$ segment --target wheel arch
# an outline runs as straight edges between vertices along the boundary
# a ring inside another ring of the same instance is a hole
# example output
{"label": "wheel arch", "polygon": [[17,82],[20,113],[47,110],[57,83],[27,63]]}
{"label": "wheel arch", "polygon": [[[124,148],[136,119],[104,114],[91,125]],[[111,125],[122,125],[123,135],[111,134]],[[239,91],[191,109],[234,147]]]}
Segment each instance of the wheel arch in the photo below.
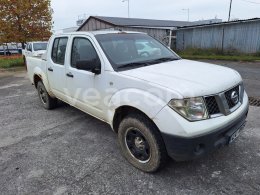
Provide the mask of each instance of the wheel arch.
{"label": "wheel arch", "polygon": [[33,83],[35,86],[35,88],[37,88],[37,84],[40,80],[43,83],[49,95],[54,98],[55,96],[52,92],[50,87],[49,84],[47,77],[41,70],[37,68],[38,69],[33,70],[35,71],[32,80],[33,78]]}
{"label": "wheel arch", "polygon": [[37,85],[39,81],[42,81],[42,79],[41,75],[35,74],[34,73],[33,82],[36,89],[37,87]]}
{"label": "wheel arch", "polygon": [[157,126],[151,118],[144,112],[137,108],[132,106],[124,105],[125,106],[121,106],[116,109],[114,115],[112,123],[113,129],[115,133],[118,133],[118,129],[121,122],[124,118],[131,114],[140,114],[147,118],[148,119],[158,128]]}
{"label": "wheel arch", "polygon": [[147,117],[152,120],[161,110],[165,105],[167,105],[166,101],[162,99],[162,98],[151,93],[150,92],[139,89],[133,88],[129,88],[121,90],[120,90],[115,93],[110,99],[108,104],[107,117],[108,121],[112,128],[116,131],[118,126],[116,122],[114,122],[115,118],[117,121],[119,113],[125,115],[124,113],[128,113],[131,111],[138,112],[143,114]]}

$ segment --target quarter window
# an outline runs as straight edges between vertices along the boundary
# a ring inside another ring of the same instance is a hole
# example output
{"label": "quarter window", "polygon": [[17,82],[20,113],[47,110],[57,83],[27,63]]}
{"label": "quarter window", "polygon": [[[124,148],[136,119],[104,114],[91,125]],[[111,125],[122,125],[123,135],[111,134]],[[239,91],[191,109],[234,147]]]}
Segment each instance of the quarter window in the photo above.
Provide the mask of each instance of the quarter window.
{"label": "quarter window", "polygon": [[63,37],[61,38],[56,38],[54,41],[53,47],[52,50],[52,58],[53,62],[57,64],[64,65],[65,59],[66,50],[68,39],[69,38]]}

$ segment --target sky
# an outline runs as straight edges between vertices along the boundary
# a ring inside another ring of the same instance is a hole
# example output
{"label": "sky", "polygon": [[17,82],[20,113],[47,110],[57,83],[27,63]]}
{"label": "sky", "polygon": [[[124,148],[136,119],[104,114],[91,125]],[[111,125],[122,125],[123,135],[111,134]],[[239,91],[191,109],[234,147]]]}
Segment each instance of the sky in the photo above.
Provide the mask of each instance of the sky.
{"label": "sky", "polygon": [[[228,19],[228,15],[230,0],[130,0],[130,17],[135,18],[160,19],[167,20],[188,21],[188,12],[182,9],[190,9],[190,21],[193,21],[205,19],[211,19],[216,17],[225,21]],[[76,22],[79,16],[84,15],[102,16],[123,17],[128,17],[128,3],[121,0],[52,0],[51,5],[53,9],[54,30],[58,30],[71,27],[76,26]],[[233,0],[231,19],[244,19],[260,17],[260,0]]]}

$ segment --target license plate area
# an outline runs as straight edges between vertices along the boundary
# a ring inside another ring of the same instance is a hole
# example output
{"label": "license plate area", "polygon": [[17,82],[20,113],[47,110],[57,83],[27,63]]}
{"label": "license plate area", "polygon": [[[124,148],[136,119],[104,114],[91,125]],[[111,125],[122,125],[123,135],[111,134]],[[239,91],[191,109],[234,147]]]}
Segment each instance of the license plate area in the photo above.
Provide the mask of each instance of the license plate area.
{"label": "license plate area", "polygon": [[231,143],[235,141],[233,140],[236,140],[239,136],[241,132],[244,128],[246,124],[246,122],[245,122],[230,136],[229,140],[229,144],[231,144]]}

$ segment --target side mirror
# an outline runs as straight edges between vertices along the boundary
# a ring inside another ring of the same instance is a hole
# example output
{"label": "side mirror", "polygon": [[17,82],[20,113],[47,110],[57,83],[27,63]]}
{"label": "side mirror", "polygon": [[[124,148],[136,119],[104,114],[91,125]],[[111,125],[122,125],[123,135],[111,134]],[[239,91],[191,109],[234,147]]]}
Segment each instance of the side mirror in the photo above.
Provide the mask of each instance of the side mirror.
{"label": "side mirror", "polygon": [[95,74],[100,74],[101,72],[101,65],[99,60],[80,60],[82,61],[77,61],[76,64],[76,68],[80,70],[84,70],[89,71]]}

